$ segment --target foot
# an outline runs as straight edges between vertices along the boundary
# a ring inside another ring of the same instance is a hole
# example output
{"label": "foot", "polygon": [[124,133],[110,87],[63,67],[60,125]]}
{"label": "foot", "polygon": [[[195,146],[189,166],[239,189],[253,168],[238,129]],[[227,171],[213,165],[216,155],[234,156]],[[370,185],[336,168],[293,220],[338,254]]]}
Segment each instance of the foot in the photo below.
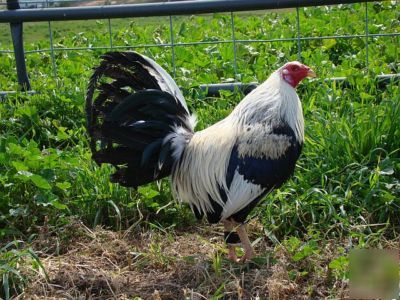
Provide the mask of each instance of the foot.
{"label": "foot", "polygon": [[254,256],[254,252],[250,241],[247,234],[244,223],[238,226],[237,232],[240,238],[245,254],[240,258],[240,262],[242,262],[242,263],[248,260],[251,260]]}
{"label": "foot", "polygon": [[[227,220],[225,220],[223,221],[224,227],[224,236],[225,242],[228,248],[228,259],[234,262],[238,262],[238,257],[237,257],[235,249],[236,249],[236,245],[234,244],[232,244],[232,242],[230,239],[231,235],[236,233],[233,232],[234,228],[233,223]],[[235,241],[233,241],[233,242],[237,242]]]}
{"label": "foot", "polygon": [[245,250],[245,254],[239,259],[239,262],[243,263],[247,261],[252,259],[254,256],[254,251],[251,249],[247,250]]}
{"label": "foot", "polygon": [[228,259],[234,262],[238,262],[238,258],[236,254],[235,247],[236,246],[228,246]]}
{"label": "foot", "polygon": [[[228,256],[227,258],[232,261],[238,263],[238,262],[243,263],[247,261],[252,259],[254,256],[254,252],[246,231],[245,226],[244,224],[240,224],[237,228],[237,230],[236,230],[242,245],[245,252],[243,256],[239,258],[237,257],[235,249],[237,245],[233,244],[227,244],[228,246]],[[225,219],[224,224],[225,233],[232,233],[236,225],[232,222],[226,220]],[[234,241],[229,241],[232,242]]]}

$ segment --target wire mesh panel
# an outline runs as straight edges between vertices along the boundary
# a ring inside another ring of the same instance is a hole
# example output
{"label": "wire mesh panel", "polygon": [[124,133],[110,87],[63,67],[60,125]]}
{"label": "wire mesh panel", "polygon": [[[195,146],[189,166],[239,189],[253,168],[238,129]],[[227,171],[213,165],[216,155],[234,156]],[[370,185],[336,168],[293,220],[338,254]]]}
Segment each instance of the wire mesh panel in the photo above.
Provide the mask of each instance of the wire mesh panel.
{"label": "wire mesh panel", "polygon": [[[382,26],[385,9],[395,9],[398,15],[397,1],[378,2],[315,7],[299,7],[265,11],[231,12],[202,15],[167,16],[151,17],[153,11],[148,11],[149,18],[126,18],[71,21],[49,21],[59,17],[49,15],[46,23],[25,23],[25,41],[28,64],[31,55],[49,55],[53,78],[60,78],[57,62],[70,53],[82,51],[99,51],[137,49],[151,55],[163,48],[164,66],[176,77],[185,77],[187,72],[205,69],[204,83],[241,81],[251,82],[261,80],[266,74],[251,73],[251,65],[255,60],[273,69],[285,61],[297,59],[313,65],[313,60],[324,61],[319,72],[323,77],[346,76],[346,68],[355,65],[363,71],[373,70],[377,74],[398,73],[397,57],[393,57],[393,61],[380,63],[376,61],[370,66],[371,50],[374,57],[379,57],[377,51],[384,51],[382,44],[391,45],[399,44],[399,27],[394,24]],[[40,4],[47,8],[58,6],[71,2],[75,5],[80,2],[69,0],[55,1],[26,1],[33,4]],[[0,45],[0,55],[12,54],[13,50],[3,35]],[[192,47],[201,48],[202,57],[197,59],[190,56]],[[345,57],[335,56],[335,48],[348,47]],[[23,18],[28,19],[42,18],[36,9],[37,15],[32,14]],[[204,31],[204,24],[211,25],[213,29],[212,33]],[[326,24],[326,18],[320,18],[327,14],[331,16],[331,24]],[[258,29],[249,31],[244,30],[249,23]],[[0,22],[12,17],[0,13]],[[229,7],[222,8],[216,5],[215,10],[230,11]],[[306,5],[322,3],[305,1]],[[373,20],[370,20],[369,11],[373,11]],[[166,14],[156,10],[155,15]],[[79,13],[79,7],[72,12]],[[351,19],[354,24],[345,23]],[[183,9],[176,14],[184,14]],[[93,19],[93,14],[86,17]],[[70,15],[70,19],[78,17]],[[247,1],[234,1],[238,3]]]}

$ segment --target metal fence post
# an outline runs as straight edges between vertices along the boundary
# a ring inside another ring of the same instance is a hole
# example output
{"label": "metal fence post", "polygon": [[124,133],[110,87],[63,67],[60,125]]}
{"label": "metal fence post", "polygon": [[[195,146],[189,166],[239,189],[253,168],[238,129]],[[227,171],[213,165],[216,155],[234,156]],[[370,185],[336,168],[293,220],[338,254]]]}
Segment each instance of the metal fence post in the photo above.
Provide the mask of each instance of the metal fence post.
{"label": "metal fence post", "polygon": [[108,25],[109,41],[110,48],[112,51],[113,47],[113,43],[112,32],[111,19],[108,19]]}
{"label": "metal fence post", "polygon": [[302,60],[301,51],[301,35],[300,22],[300,18],[299,7],[297,7],[296,10],[296,18],[297,36],[297,45],[298,49],[297,58],[300,63]]}
{"label": "metal fence post", "polygon": [[173,25],[173,21],[172,16],[169,16],[170,35],[170,42],[171,48],[172,60],[173,74],[173,78],[176,79],[176,70],[175,53],[175,47],[174,36]]}
{"label": "metal fence post", "polygon": [[[17,75],[18,81],[22,89],[22,90],[26,91],[31,90],[29,79],[27,73],[25,61],[25,56],[23,44],[23,22],[11,22],[10,25],[11,34],[16,62]],[[7,10],[14,10],[20,8],[18,0],[7,0]]]}
{"label": "metal fence post", "polygon": [[234,62],[233,60],[234,74],[235,81],[239,80],[238,79],[238,75],[237,60],[237,44],[235,36],[235,29],[234,16],[232,11],[230,15],[231,23],[231,33],[233,48]]}
{"label": "metal fence post", "polygon": [[[51,21],[48,21],[49,38],[50,46],[50,51],[52,66],[53,76],[56,81],[57,75],[57,67],[55,57],[54,49],[53,36],[51,24]],[[49,1],[47,0],[46,0],[46,6],[48,9],[49,5]]]}

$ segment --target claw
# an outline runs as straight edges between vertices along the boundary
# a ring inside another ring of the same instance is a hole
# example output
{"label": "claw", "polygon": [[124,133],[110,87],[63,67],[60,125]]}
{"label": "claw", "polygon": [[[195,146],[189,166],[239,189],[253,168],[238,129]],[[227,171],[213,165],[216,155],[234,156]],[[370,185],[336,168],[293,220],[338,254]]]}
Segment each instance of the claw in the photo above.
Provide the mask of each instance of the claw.
{"label": "claw", "polygon": [[245,253],[239,260],[240,263],[243,263],[250,260],[254,257],[254,253],[252,249],[245,251]]}

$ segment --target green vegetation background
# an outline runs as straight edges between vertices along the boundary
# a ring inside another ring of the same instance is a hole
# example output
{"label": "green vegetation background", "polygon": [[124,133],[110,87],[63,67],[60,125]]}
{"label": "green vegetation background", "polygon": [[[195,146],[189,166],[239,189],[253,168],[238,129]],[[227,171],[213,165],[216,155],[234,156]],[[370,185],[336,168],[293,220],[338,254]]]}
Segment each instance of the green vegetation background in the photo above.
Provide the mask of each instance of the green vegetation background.
{"label": "green vegetation background", "polygon": [[[280,239],[288,235],[300,236],[304,233],[316,230],[327,237],[355,236],[370,243],[378,243],[381,237],[394,238],[399,236],[400,212],[400,91],[398,81],[381,87],[374,79],[377,74],[400,73],[399,36],[369,37],[367,47],[365,38],[301,40],[302,61],[316,69],[320,78],[303,83],[298,91],[303,104],[306,126],[306,138],[304,150],[292,180],[269,196],[255,211],[270,239]],[[58,73],[55,78],[50,52],[27,53],[27,66],[31,82],[36,94],[28,96],[22,93],[0,100],[0,240],[9,240],[14,237],[28,240],[37,234],[37,226],[46,222],[60,229],[74,217],[81,219],[89,226],[101,224],[118,229],[125,229],[140,218],[156,224],[179,227],[196,222],[188,208],[172,200],[167,180],[132,190],[109,183],[110,166],[97,166],[91,160],[85,132],[84,95],[91,69],[109,45],[108,21],[51,22],[55,47],[60,48],[54,53]],[[234,80],[234,51],[231,43],[175,46],[176,80],[184,90],[190,109],[198,115],[200,130],[225,117],[242,98],[239,93],[223,92],[220,98],[208,98],[196,88],[203,83],[229,82]],[[275,69],[287,61],[297,60],[297,41],[275,42],[237,42],[237,80],[244,82],[263,81]],[[365,4],[300,9],[301,36],[314,37],[365,33]],[[235,38],[239,40],[296,37],[296,11],[235,14]],[[138,45],[170,43],[169,18],[164,18],[111,20],[113,46],[128,47]],[[228,40],[232,39],[230,13],[200,16],[174,17],[174,43]],[[368,4],[369,33],[400,33],[400,8],[395,1]],[[49,48],[48,23],[25,24],[24,37],[26,50],[43,50]],[[0,90],[17,90],[15,64],[12,54],[0,53]],[[171,47],[141,47],[136,50],[153,58],[167,70],[173,72]],[[7,24],[0,24],[0,49],[12,49]],[[349,80],[346,86],[323,80],[335,76],[347,76]],[[60,49],[70,47],[106,47],[101,49],[67,51]],[[367,49],[369,56],[368,72],[365,59]]]}

